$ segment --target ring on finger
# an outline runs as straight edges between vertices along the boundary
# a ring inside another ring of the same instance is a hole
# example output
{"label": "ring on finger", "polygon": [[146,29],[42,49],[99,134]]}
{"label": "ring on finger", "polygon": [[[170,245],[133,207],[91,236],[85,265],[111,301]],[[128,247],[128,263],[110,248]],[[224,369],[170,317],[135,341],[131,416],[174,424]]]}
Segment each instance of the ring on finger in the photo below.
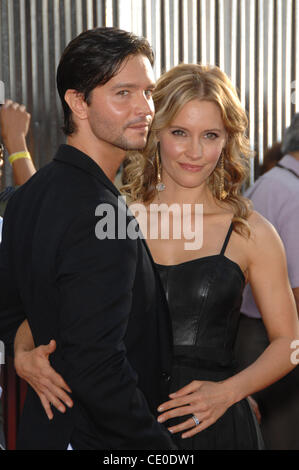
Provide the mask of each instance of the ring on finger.
{"label": "ring on finger", "polygon": [[194,415],[193,414],[192,418],[195,424],[195,426],[198,426],[200,423],[199,419]]}

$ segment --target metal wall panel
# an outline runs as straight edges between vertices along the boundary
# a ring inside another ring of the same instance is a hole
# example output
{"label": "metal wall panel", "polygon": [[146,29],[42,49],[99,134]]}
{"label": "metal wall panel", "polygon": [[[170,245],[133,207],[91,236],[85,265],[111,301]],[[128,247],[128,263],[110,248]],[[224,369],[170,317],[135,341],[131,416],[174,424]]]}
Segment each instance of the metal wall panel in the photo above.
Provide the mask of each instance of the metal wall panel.
{"label": "metal wall panel", "polygon": [[[237,88],[241,99],[249,114],[249,135],[252,148],[257,152],[256,165],[263,161],[264,149],[282,138],[284,128],[288,125],[294,112],[299,110],[299,0],[0,0],[0,79],[5,82],[6,96],[26,105],[32,116],[29,146],[38,168],[51,159],[54,151],[64,139],[61,131],[62,115],[55,84],[55,73],[60,56],[67,43],[83,30],[102,25],[117,26],[147,37],[154,48],[156,57],[155,70],[156,77],[179,62],[197,62],[217,64],[229,75]],[[250,178],[252,183],[256,172],[253,164]]]}

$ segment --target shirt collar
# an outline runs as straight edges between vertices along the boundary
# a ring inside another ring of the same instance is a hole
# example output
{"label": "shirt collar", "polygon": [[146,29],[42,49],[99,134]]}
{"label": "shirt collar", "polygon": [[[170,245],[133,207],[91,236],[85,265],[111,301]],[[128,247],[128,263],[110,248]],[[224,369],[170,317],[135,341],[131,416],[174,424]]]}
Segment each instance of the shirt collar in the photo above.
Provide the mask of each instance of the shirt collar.
{"label": "shirt collar", "polygon": [[299,160],[296,159],[292,156],[288,154],[286,155],[278,162],[287,168],[293,170],[299,177]]}
{"label": "shirt collar", "polygon": [[116,187],[109,179],[104,172],[96,162],[90,157],[76,148],[70,145],[66,144],[61,144],[54,158],[54,160],[62,162],[78,168],[90,174],[99,180],[112,192],[118,197],[122,196]]}

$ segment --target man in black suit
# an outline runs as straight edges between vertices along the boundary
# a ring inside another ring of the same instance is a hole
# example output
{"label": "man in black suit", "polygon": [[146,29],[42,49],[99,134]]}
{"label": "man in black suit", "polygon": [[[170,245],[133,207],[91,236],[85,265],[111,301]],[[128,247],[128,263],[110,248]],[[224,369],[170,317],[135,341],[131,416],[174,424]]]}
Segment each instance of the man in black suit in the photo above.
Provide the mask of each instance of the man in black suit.
{"label": "man in black suit", "polygon": [[[63,413],[53,409],[53,419],[48,419],[37,394],[29,387],[19,429],[18,449],[66,449],[69,441],[74,449],[174,449],[170,434],[156,419],[156,407],[167,399],[172,346],[170,322],[165,298],[147,246],[141,237],[123,236],[128,226],[136,223],[112,182],[127,150],[144,148],[154,112],[152,90],[154,86],[152,52],[146,40],[113,28],[98,28],[81,34],[68,45],[62,56],[57,72],[57,86],[63,107],[67,144],[60,147],[52,162],[41,169],[12,196],[5,213],[0,258],[1,305],[0,312],[0,338],[11,348],[18,327],[27,318],[36,346],[48,344],[53,337],[57,346],[51,357],[51,365],[66,381],[72,392],[73,406]],[[115,236],[99,237],[99,214],[107,205],[115,211]]]}

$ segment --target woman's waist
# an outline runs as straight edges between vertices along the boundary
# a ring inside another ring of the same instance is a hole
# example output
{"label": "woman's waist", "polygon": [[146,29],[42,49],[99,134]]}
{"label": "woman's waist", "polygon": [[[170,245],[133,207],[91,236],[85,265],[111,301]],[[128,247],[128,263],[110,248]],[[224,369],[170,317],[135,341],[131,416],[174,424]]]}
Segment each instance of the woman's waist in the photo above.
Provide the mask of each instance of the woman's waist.
{"label": "woman's waist", "polygon": [[208,378],[201,378],[201,380],[216,380],[219,376],[219,380],[223,380],[235,373],[237,364],[234,355],[233,351],[224,349],[190,346],[174,346],[173,364],[173,368],[178,368],[185,369],[187,374],[189,368],[191,374],[202,375],[200,376]]}

